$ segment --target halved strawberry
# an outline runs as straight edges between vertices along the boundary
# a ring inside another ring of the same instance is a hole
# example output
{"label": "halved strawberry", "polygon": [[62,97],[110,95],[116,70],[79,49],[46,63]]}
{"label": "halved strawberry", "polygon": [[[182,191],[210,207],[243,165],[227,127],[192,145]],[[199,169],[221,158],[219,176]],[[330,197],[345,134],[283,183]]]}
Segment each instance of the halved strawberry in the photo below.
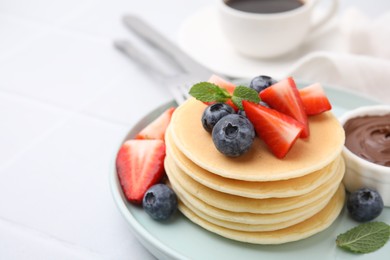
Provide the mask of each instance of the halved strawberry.
{"label": "halved strawberry", "polygon": [[233,93],[236,86],[232,83],[214,74],[209,78],[208,82],[213,83],[218,86],[225,89],[231,94]]}
{"label": "halved strawberry", "polygon": [[164,174],[165,143],[161,140],[137,140],[133,139],[125,142],[121,147],[117,155],[116,162],[117,173],[124,193],[127,199],[131,202],[138,205],[142,204],[142,200],[145,193],[150,187],[160,181]]}
{"label": "halved strawberry", "polygon": [[258,136],[264,141],[275,156],[280,159],[285,157],[287,153],[300,135],[304,128],[303,124],[291,117],[270,108],[244,100],[242,102],[247,117],[252,123]]}
{"label": "halved strawberry", "polygon": [[315,83],[311,85],[301,89],[299,89],[299,93],[302,100],[303,106],[305,111],[307,115],[316,115],[321,113],[332,109],[332,107],[327,97],[325,92],[320,83]]}
{"label": "halved strawberry", "polygon": [[[232,83],[214,74],[209,78],[208,82],[212,83],[220,87],[225,89],[232,95],[234,91],[236,86]],[[236,105],[229,99],[230,100],[226,101],[226,104],[230,105],[236,111],[238,111],[238,109]],[[206,103],[209,104],[211,103]]]}
{"label": "halved strawberry", "polygon": [[282,80],[260,92],[259,97],[271,107],[277,110],[282,113],[286,114],[294,118],[303,124],[304,128],[300,136],[304,138],[309,136],[309,130],[308,119],[305,111],[297,88],[293,78],[289,77],[289,78]]}
{"label": "halved strawberry", "polygon": [[171,107],[163,112],[160,116],[153,121],[144,128],[136,135],[135,139],[157,139],[164,140],[165,134],[165,132],[168,126],[175,108]]}

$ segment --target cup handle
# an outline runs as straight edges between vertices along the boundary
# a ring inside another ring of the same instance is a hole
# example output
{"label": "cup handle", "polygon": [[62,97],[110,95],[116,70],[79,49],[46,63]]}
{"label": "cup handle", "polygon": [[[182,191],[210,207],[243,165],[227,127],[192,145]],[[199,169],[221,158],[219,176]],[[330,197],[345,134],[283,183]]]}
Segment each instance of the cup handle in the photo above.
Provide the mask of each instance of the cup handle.
{"label": "cup handle", "polygon": [[[312,25],[310,29],[312,32],[317,30],[321,27],[337,13],[339,2],[338,0],[331,0],[331,3],[328,10],[316,23]],[[317,3],[319,2],[318,0]]]}

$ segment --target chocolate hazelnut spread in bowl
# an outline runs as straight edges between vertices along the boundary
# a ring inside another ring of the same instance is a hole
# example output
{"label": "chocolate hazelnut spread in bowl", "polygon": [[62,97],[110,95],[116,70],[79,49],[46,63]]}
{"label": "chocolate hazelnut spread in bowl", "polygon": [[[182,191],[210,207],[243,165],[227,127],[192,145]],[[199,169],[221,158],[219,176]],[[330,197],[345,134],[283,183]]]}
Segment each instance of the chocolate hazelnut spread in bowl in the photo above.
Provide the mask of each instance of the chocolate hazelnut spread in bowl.
{"label": "chocolate hazelnut spread in bowl", "polygon": [[352,192],[362,187],[366,187],[377,190],[381,195],[384,202],[385,206],[390,207],[390,105],[377,105],[375,106],[366,106],[347,112],[339,118],[341,123],[344,127],[346,138],[343,154],[347,165],[346,172],[344,179],[344,183],[348,191]]}
{"label": "chocolate hazelnut spread in bowl", "polygon": [[344,125],[344,127],[346,134],[346,141],[345,146],[353,153],[367,160],[380,165],[390,167],[390,113],[385,115],[377,115],[357,117],[349,119]]}

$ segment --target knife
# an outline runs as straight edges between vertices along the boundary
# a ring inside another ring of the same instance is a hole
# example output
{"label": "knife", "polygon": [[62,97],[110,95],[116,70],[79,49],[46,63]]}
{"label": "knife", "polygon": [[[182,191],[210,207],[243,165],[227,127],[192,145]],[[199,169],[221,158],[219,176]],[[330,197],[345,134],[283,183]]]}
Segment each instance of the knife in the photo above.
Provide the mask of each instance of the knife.
{"label": "knife", "polygon": [[177,46],[164,36],[155,29],[145,22],[145,21],[134,15],[127,15],[123,17],[123,21],[126,27],[139,37],[152,46],[156,49],[165,54],[174,62],[186,71],[194,74],[200,77],[198,79],[208,79],[213,73],[213,72],[196,61],[183,51]]}

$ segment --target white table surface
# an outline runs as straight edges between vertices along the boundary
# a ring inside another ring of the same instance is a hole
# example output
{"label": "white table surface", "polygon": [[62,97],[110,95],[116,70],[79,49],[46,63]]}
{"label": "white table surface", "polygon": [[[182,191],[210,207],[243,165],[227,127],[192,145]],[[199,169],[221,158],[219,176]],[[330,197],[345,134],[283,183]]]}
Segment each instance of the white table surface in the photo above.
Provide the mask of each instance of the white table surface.
{"label": "white table surface", "polygon": [[[170,100],[170,94],[141,71],[138,66],[125,58],[112,47],[112,39],[130,36],[120,21],[122,14],[137,13],[175,42],[179,27],[186,17],[198,9],[210,4],[210,0],[41,0],[1,0],[0,5],[0,259],[155,259],[137,240],[115,206],[109,189],[108,174],[118,144],[133,124],[155,107]],[[390,2],[385,0],[375,2],[363,0],[341,0],[341,12],[353,4],[373,17],[390,9]]]}

